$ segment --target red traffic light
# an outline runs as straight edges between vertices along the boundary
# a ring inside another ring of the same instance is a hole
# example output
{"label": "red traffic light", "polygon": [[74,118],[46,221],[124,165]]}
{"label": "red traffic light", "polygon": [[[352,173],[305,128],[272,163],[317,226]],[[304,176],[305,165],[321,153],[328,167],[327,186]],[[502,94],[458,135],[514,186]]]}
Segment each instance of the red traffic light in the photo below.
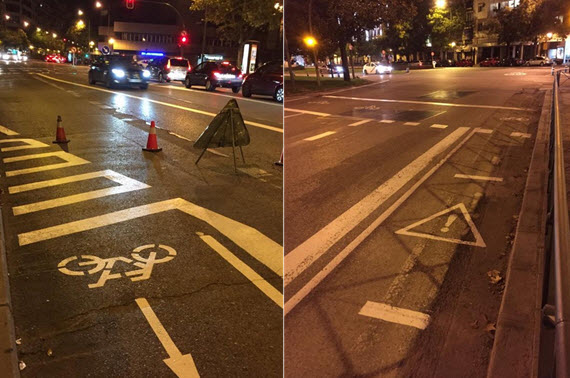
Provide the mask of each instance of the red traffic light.
{"label": "red traffic light", "polygon": [[186,32],[182,32],[179,38],[179,42],[181,45],[184,44],[188,44],[189,42],[189,38]]}
{"label": "red traffic light", "polygon": [[130,10],[134,9],[135,1],[136,0],[126,0],[126,5],[127,9],[132,9]]}

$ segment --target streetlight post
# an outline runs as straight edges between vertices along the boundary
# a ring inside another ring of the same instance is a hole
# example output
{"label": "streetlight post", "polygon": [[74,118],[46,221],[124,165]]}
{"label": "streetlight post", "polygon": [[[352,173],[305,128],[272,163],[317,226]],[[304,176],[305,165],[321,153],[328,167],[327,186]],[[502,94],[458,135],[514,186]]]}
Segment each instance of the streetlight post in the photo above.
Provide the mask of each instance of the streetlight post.
{"label": "streetlight post", "polygon": [[314,62],[317,81],[317,86],[319,87],[321,86],[320,79],[318,63],[316,50],[317,50],[316,46],[317,42],[314,37],[310,36],[304,38],[304,43],[312,50],[313,54],[313,58]]}

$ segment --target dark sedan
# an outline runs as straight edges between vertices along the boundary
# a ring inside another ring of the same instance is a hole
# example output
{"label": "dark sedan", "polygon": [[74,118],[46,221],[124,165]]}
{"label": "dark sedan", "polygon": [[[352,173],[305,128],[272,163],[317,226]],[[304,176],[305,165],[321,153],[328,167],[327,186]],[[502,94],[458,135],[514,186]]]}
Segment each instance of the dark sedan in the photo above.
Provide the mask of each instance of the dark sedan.
{"label": "dark sedan", "polygon": [[277,102],[283,102],[284,97],[283,84],[283,64],[279,61],[273,61],[265,64],[260,67],[253,73],[248,75],[244,81],[242,87],[242,95],[245,97],[251,97],[252,94],[265,95],[272,96]]}
{"label": "dark sedan", "polygon": [[480,67],[498,67],[500,62],[498,58],[487,58],[485,59],[479,63]]}
{"label": "dark sedan", "polygon": [[134,60],[132,56],[103,56],[93,62],[88,74],[89,82],[92,85],[102,81],[108,88],[112,88],[120,86],[137,87],[144,89],[148,89],[148,80],[150,77],[150,71],[141,68]]}
{"label": "dark sedan", "polygon": [[500,64],[502,66],[509,67],[516,66],[520,66],[524,65],[525,61],[523,59],[511,57],[507,57],[509,58],[505,58],[501,59]]}
{"label": "dark sedan", "polygon": [[473,67],[474,65],[474,64],[473,60],[469,59],[461,59],[456,62],[456,66],[459,67]]}
{"label": "dark sedan", "polygon": [[238,93],[240,91],[243,79],[243,76],[238,68],[228,62],[203,62],[192,69],[187,73],[184,83],[187,88],[190,88],[194,85],[204,86],[207,91],[214,91],[216,87],[224,87],[231,88],[234,93]]}

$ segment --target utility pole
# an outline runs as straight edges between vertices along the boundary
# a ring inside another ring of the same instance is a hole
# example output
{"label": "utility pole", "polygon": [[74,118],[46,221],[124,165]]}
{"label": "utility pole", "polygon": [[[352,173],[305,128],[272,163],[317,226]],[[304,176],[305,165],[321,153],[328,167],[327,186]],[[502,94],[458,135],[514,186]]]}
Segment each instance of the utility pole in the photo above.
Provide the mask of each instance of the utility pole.
{"label": "utility pole", "polygon": [[[317,82],[317,86],[319,87],[321,86],[320,79],[318,63],[317,55],[318,57],[316,43],[314,47],[313,45],[313,53],[315,69]],[[312,27],[312,0],[310,0],[309,3],[309,13],[308,11],[309,20],[308,18],[309,24],[309,31],[312,37],[314,38]]]}
{"label": "utility pole", "polygon": [[204,11],[204,18],[203,23],[204,23],[202,39],[202,45],[201,52],[200,63],[203,62],[205,53],[206,40],[207,28],[207,8],[205,8]]}

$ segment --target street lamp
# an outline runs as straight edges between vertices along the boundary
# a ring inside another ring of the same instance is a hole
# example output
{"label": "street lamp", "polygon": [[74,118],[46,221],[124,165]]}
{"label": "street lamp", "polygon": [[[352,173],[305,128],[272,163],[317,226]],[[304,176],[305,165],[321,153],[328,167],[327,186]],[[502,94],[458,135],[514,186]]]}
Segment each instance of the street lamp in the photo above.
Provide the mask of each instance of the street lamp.
{"label": "street lamp", "polygon": [[552,32],[548,32],[546,35],[549,40],[552,38],[553,34]]}
{"label": "street lamp", "polygon": [[98,8],[102,8],[103,5],[102,4],[100,1],[96,1],[95,3],[95,7]]}
{"label": "street lamp", "polygon": [[39,27],[37,27],[36,30],[38,33],[41,32],[41,28]]}
{"label": "street lamp", "polygon": [[81,16],[85,13],[80,9],[78,11],[78,15]]}
{"label": "street lamp", "polygon": [[11,17],[7,14],[6,13],[5,18],[6,20],[10,20]]}
{"label": "street lamp", "polygon": [[441,9],[446,8],[446,0],[436,0],[436,8],[437,8]]}
{"label": "street lamp", "polygon": [[455,43],[454,41],[450,43],[451,48],[452,47],[455,47],[456,45],[456,41]]}
{"label": "street lamp", "polygon": [[85,24],[83,20],[79,20],[76,25],[78,29],[83,29],[85,26]]}
{"label": "street lamp", "polygon": [[54,39],[57,38],[57,34],[56,33],[52,33],[52,36]]}
{"label": "street lamp", "polygon": [[317,56],[316,48],[317,42],[315,38],[311,36],[306,36],[303,40],[306,45],[312,50],[313,54],[313,58],[314,62],[317,81],[317,86],[321,87],[320,86],[320,80],[318,63]]}
{"label": "street lamp", "polygon": [[29,22],[27,21],[25,21],[22,23],[25,25],[23,26],[27,28],[29,26]]}
{"label": "street lamp", "polygon": [[108,43],[112,45],[114,45],[115,41],[115,39],[111,37],[110,39],[109,37]]}

